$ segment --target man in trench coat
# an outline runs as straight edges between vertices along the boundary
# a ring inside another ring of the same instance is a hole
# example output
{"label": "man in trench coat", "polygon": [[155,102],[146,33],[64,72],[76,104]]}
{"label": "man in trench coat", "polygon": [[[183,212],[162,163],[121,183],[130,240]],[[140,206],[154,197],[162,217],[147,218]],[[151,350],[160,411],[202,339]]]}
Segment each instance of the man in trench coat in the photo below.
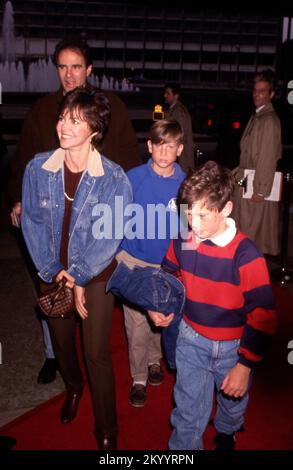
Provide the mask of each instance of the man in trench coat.
{"label": "man in trench coat", "polygon": [[279,203],[264,199],[270,195],[277,163],[281,156],[281,130],[280,121],[271,102],[275,94],[275,81],[273,72],[269,69],[255,75],[253,91],[253,99],[256,110],[250,119],[243,134],[240,144],[241,153],[239,166],[232,171],[239,183],[244,178],[244,169],[251,169],[255,170],[253,185],[253,196],[249,199],[243,198],[243,188],[237,185],[235,191],[233,216],[239,229],[251,238],[264,254],[277,255],[279,251]]}

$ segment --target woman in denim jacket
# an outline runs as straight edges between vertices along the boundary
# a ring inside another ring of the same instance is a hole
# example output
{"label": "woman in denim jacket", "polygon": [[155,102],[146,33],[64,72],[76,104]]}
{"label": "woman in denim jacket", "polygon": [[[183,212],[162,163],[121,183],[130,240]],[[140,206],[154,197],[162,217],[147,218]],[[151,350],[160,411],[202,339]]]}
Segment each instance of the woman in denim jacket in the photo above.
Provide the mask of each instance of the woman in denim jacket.
{"label": "woman in denim jacket", "polygon": [[[105,292],[105,285],[115,267],[114,256],[123,237],[124,227],[123,216],[114,217],[119,205],[119,215],[124,213],[124,207],[132,201],[131,185],[121,167],[100,155],[97,149],[109,124],[110,116],[110,105],[104,93],[77,88],[64,96],[57,125],[60,148],[55,151],[38,154],[26,167],[23,184],[22,228],[26,243],[40,276],[42,291],[65,278],[69,287],[74,289],[76,309],[82,320],[83,341],[87,368],[89,375],[95,419],[94,432],[99,448],[109,450],[117,448],[117,425],[114,376],[112,366],[109,337],[113,305],[113,295]],[[55,353],[67,392],[65,401],[61,409],[61,420],[64,425],[75,419],[83,388],[83,377],[78,361],[75,342],[76,315],[68,319],[48,319]]]}

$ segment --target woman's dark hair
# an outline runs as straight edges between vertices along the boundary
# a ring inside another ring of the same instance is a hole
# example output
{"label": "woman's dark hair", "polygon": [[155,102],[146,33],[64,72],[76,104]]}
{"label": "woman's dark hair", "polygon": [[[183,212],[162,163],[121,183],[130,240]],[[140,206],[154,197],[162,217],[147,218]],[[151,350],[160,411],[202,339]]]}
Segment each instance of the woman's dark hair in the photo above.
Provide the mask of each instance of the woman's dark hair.
{"label": "woman's dark hair", "polygon": [[179,192],[178,203],[179,205],[183,204],[187,205],[190,210],[193,204],[199,201],[202,201],[207,209],[212,210],[222,211],[229,200],[230,202],[234,189],[235,181],[231,171],[227,168],[225,168],[213,161],[209,161],[196,169],[189,172],[186,178],[181,185]]}
{"label": "woman's dark hair", "polygon": [[71,116],[75,112],[83,120],[87,122],[90,128],[94,132],[98,133],[92,137],[92,143],[97,149],[99,144],[102,140],[108,128],[110,120],[111,112],[110,104],[108,99],[101,91],[95,90],[91,90],[81,87],[77,87],[65,95],[60,105],[59,114],[62,115],[66,112],[69,112]]}

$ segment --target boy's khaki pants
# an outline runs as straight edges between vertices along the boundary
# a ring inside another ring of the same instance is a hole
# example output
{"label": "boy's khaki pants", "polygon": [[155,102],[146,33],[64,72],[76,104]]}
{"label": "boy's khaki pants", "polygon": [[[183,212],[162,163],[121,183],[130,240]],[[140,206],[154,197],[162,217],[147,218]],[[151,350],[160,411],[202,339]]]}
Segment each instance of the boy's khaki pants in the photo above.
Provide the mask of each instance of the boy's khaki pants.
{"label": "boy's khaki pants", "polygon": [[[161,331],[153,325],[146,312],[135,309],[130,305],[124,304],[123,307],[126,332],[128,341],[129,359],[131,375],[134,382],[147,382],[148,372],[148,364],[159,363],[162,356],[161,343]],[[131,270],[134,266],[147,267],[145,266],[159,267],[159,265],[146,262],[132,256],[123,249],[115,256],[118,262],[123,261]]]}

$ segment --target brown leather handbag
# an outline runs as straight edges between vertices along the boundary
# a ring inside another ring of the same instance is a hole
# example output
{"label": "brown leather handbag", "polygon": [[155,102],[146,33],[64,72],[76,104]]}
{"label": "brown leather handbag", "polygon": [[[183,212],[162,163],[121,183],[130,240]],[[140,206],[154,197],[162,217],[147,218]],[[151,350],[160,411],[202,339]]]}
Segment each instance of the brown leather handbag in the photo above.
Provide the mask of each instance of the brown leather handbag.
{"label": "brown leather handbag", "polygon": [[47,316],[53,318],[69,318],[74,310],[75,310],[75,306],[73,290],[65,286],[67,281],[64,277],[61,282],[53,287],[45,293],[39,296],[37,301],[40,308],[43,313]]}

